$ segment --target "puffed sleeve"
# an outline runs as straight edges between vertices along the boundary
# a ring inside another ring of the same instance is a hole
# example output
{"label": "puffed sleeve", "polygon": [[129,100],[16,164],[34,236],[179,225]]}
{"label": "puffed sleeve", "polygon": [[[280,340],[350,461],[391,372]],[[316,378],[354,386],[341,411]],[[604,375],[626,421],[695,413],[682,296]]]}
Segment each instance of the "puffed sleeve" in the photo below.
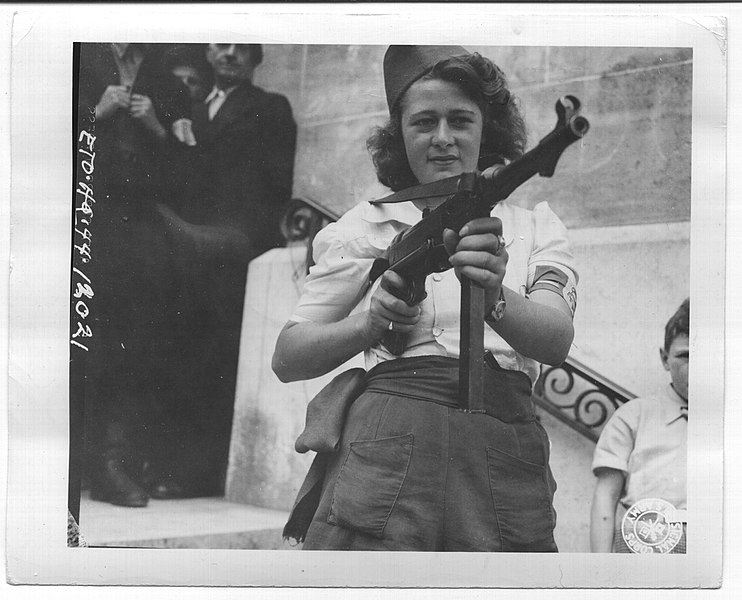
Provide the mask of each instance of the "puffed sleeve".
{"label": "puffed sleeve", "polygon": [[608,421],[601,434],[593,454],[592,469],[593,473],[602,468],[608,467],[628,473],[629,465],[629,459],[635,444],[635,432],[637,428],[640,413],[635,409],[639,407],[639,403],[635,401],[630,401],[619,408]]}
{"label": "puffed sleeve", "polygon": [[562,295],[574,316],[577,300],[577,284],[579,277],[576,269],[575,260],[571,250],[566,227],[549,206],[547,202],[541,202],[534,207],[532,214],[534,237],[534,244],[528,263],[527,293],[539,289],[547,289]]}
{"label": "puffed sleeve", "polygon": [[301,322],[327,323],[336,322],[346,317],[360,302],[369,285],[369,276],[375,257],[374,252],[365,241],[365,236],[344,218],[338,222],[330,224],[319,232],[313,241],[313,256],[315,263],[306,279],[300,299],[291,318],[292,321]]}

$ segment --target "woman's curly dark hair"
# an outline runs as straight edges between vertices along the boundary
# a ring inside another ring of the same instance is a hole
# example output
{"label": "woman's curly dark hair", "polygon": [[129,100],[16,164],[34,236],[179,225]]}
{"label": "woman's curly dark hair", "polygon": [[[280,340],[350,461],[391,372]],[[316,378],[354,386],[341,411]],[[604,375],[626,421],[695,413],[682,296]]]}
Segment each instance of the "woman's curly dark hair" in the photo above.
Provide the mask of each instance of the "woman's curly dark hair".
{"label": "woman's curly dark hair", "polygon": [[[479,106],[484,118],[480,156],[478,168],[482,170],[492,165],[517,158],[524,153],[526,141],[525,125],[514,98],[509,92],[504,74],[493,62],[477,53],[442,60],[421,78],[447,81],[458,84],[465,94]],[[419,183],[412,172],[407,159],[401,128],[401,101],[393,108],[387,125],[374,129],[366,144],[377,172],[378,180],[393,191],[398,191]]]}

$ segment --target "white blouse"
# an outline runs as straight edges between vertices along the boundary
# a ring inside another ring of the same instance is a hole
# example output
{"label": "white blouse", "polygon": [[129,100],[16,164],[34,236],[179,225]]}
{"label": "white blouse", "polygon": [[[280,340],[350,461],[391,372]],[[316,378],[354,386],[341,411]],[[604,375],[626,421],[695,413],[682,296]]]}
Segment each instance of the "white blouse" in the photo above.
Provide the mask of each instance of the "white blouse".
{"label": "white blouse", "polygon": [[[301,297],[290,320],[298,322],[330,323],[338,321],[353,313],[369,309],[371,295],[380,282],[369,285],[369,274],[375,259],[381,256],[397,234],[418,222],[423,213],[410,202],[374,205],[362,202],[319,232],[314,240],[313,253],[315,263],[306,279]],[[578,278],[568,240],[566,228],[545,202],[538,203],[533,210],[526,210],[501,201],[490,214],[501,219],[509,258],[503,285],[525,296],[529,293],[538,266],[554,266],[566,274],[569,280],[565,289],[574,292]],[[416,329],[408,336],[408,345],[402,357],[433,355],[459,357],[460,284],[453,269],[428,276],[426,283],[427,298],[421,302],[422,313]],[[485,326],[485,348],[490,350],[503,368],[523,371],[535,382],[539,374],[539,363],[516,352],[489,327]],[[379,343],[365,351],[366,369],[371,368],[381,362],[398,358]]]}

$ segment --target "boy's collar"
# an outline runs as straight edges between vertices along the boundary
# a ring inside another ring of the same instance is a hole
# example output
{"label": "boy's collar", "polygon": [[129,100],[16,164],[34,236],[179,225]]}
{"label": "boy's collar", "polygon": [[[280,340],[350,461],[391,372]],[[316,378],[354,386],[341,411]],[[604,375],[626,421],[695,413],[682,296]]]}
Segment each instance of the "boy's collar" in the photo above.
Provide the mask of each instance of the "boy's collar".
{"label": "boy's collar", "polygon": [[667,391],[667,396],[670,401],[669,406],[667,407],[665,420],[666,424],[670,424],[676,420],[683,417],[683,408],[687,416],[688,401],[682,398],[677,392],[671,384],[668,384],[666,389]]}

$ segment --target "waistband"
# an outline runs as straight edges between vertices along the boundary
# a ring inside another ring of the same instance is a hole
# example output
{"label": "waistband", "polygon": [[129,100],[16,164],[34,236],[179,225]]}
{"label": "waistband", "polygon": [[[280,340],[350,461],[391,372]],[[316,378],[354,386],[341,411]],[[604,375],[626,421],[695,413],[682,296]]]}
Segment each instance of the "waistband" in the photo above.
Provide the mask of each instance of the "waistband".
{"label": "waistband", "polygon": [[[367,373],[365,390],[430,402],[441,405],[458,408],[459,361],[455,358],[439,356],[422,356],[424,357],[401,358],[383,362],[375,366]],[[484,407],[485,413],[504,422],[526,422],[536,420],[531,394],[531,380],[524,372],[501,369],[495,361],[486,361],[483,371]]]}

